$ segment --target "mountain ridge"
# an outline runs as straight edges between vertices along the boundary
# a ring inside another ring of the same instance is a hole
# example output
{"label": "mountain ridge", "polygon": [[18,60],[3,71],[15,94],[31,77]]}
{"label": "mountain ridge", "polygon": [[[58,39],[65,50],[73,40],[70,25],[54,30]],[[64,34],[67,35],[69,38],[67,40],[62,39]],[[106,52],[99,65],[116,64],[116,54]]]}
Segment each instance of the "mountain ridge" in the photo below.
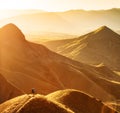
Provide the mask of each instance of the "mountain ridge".
{"label": "mountain ridge", "polygon": [[102,113],[100,112],[108,113],[112,112],[113,113],[117,113],[116,111],[110,108],[105,105],[99,100],[98,100],[91,96],[77,90],[69,89],[65,89],[67,90],[61,90],[57,91],[45,96],[44,95],[36,94],[28,94],[20,96],[17,97],[7,101],[0,105],[0,112],[5,113],[16,113],[14,112],[21,113],[41,113],[51,113],[55,112],[60,113],[78,113],[82,112],[87,113],[97,113],[95,112]]}
{"label": "mountain ridge", "polygon": [[102,103],[102,101],[100,101],[100,100],[93,97],[92,96],[78,90],[71,89],[67,89],[65,90],[60,90],[47,95],[47,97],[51,100],[56,101],[64,105],[68,108],[69,108],[73,111],[75,112],[73,113],[78,113],[82,112],[87,113],[87,112],[92,113],[97,113],[95,112],[99,113],[103,112],[104,113],[115,112],[115,111],[111,109]]}
{"label": "mountain ridge", "polygon": [[[34,87],[36,89],[37,93],[46,94],[60,89],[64,89],[71,88],[81,90],[85,92],[94,96],[95,97],[100,99],[104,101],[110,100],[114,100],[115,98],[119,98],[118,96],[108,93],[102,85],[102,87],[90,78],[90,76],[97,77],[100,81],[99,76],[103,76],[103,77],[109,73],[110,76],[118,76],[110,70],[108,68],[107,72],[103,72],[97,68],[89,65],[72,60],[71,59],[58,54],[54,52],[49,50],[49,49],[42,45],[33,43],[25,40],[26,41],[17,40],[14,44],[14,46],[12,41],[9,41],[9,44],[1,44],[0,47],[1,52],[0,57],[0,71],[3,76],[12,84],[26,93],[30,93],[32,88]],[[18,39],[22,39],[21,38],[22,35],[18,35]],[[4,41],[7,41],[8,37],[9,38],[9,34],[8,36]],[[4,38],[5,37],[0,37],[0,38]]]}
{"label": "mountain ridge", "polygon": [[[98,65],[102,63],[110,68],[115,70],[119,70],[120,67],[118,61],[119,63],[119,56],[120,49],[119,51],[120,39],[120,35],[115,32],[109,28],[105,26],[103,26],[87,34],[81,36],[77,38],[65,40],[55,41],[55,43],[54,42],[54,41],[42,43],[46,46],[52,50],[63,55],[78,61],[92,65]],[[57,43],[60,43],[58,48]],[[53,46],[52,45],[56,44],[57,45]]]}

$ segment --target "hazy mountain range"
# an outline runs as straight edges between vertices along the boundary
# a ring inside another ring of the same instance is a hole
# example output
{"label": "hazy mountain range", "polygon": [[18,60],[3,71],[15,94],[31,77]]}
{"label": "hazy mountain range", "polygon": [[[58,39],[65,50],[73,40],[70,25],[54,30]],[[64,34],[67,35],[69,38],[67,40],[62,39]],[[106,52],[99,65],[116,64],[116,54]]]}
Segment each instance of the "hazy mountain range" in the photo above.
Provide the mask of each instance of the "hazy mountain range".
{"label": "hazy mountain range", "polygon": [[44,10],[41,14],[41,10],[38,14],[38,11],[36,11],[31,14],[30,14],[28,10],[28,14],[25,13],[21,15],[15,16],[11,18],[5,19],[0,21],[0,25],[2,26],[6,24],[11,22],[15,24],[21,28],[25,34],[35,34],[39,35],[40,32],[53,32],[62,33],[75,34],[79,34],[79,35],[90,31],[97,28],[97,27],[105,25],[117,31],[120,30],[120,24],[119,20],[120,16],[120,9],[111,9],[109,10],[89,11],[79,10],[74,10],[63,12],[44,12]]}
{"label": "hazy mountain range", "polygon": [[10,10],[4,9],[0,9],[0,20],[7,18],[8,18],[20,15],[27,14],[41,13],[45,11],[41,10],[31,10],[33,9],[29,10],[25,9],[27,10],[15,9],[17,10],[13,9],[8,9]]}

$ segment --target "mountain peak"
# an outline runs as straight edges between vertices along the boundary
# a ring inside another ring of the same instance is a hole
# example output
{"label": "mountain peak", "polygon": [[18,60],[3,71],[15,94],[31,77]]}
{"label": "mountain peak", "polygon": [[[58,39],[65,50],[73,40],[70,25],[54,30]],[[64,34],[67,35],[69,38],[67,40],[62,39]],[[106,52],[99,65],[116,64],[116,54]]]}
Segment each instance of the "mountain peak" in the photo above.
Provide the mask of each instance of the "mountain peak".
{"label": "mountain peak", "polygon": [[102,29],[110,29],[108,27],[104,25],[104,26],[99,27]]}
{"label": "mountain peak", "polygon": [[2,41],[12,40],[13,41],[21,40],[25,40],[25,38],[21,30],[15,25],[11,23],[8,24],[4,26],[0,29],[0,41],[2,38]]}
{"label": "mountain peak", "polygon": [[105,26],[101,26],[101,27],[94,31],[94,33],[100,33],[98,32],[102,33],[107,32],[111,32],[112,31],[113,32],[109,27]]}
{"label": "mountain peak", "polygon": [[14,28],[18,28],[15,24],[11,23],[7,24],[1,28],[8,28],[13,27]]}

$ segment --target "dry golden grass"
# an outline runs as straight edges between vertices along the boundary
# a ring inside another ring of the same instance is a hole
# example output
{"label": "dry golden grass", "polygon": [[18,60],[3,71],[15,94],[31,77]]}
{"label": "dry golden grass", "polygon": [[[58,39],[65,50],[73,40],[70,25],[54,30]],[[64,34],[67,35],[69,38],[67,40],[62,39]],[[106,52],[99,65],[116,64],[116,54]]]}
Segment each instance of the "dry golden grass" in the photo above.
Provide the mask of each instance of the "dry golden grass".
{"label": "dry golden grass", "polygon": [[0,105],[0,112],[3,113],[74,113],[70,110],[65,108],[62,104],[49,100],[43,96],[41,95],[22,95],[24,96],[17,97],[4,103]]}
{"label": "dry golden grass", "polygon": [[99,100],[89,95],[84,93],[77,90],[72,89],[68,89],[66,90],[62,90],[54,92],[48,95],[47,94],[47,98],[48,98],[53,101],[56,101],[63,104],[65,107],[70,109],[76,113],[118,113],[105,105]]}
{"label": "dry golden grass", "polygon": [[21,109],[16,112],[21,113],[73,113],[73,112],[69,110],[64,108],[63,105],[59,104],[55,102],[53,102],[49,100],[46,99],[46,98],[39,95],[36,95],[36,96],[30,99]]}
{"label": "dry golden grass", "polygon": [[71,89],[65,89],[67,90],[62,90],[54,92],[46,96],[37,94],[28,94],[17,97],[7,101],[0,105],[0,113],[117,113],[116,111],[110,108],[105,105],[99,100],[85,93],[81,92],[77,90]]}

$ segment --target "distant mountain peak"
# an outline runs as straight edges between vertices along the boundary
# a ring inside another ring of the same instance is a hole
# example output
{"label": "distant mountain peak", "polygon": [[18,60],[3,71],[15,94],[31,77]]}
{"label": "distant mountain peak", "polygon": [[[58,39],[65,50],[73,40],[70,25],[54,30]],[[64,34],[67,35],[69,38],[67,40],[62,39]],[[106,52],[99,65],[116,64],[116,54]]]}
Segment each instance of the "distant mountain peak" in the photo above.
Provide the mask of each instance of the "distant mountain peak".
{"label": "distant mountain peak", "polygon": [[8,24],[4,26],[0,29],[0,41],[2,38],[2,41],[12,40],[13,41],[21,40],[25,40],[25,38],[21,30],[15,25],[11,23]]}
{"label": "distant mountain peak", "polygon": [[7,23],[4,27],[3,25],[3,28],[7,28],[11,27],[18,28],[15,24],[11,23],[8,24]]}
{"label": "distant mountain peak", "polygon": [[113,32],[109,27],[105,26],[101,26],[101,27],[94,31],[94,33],[105,32],[111,32],[112,31]]}
{"label": "distant mountain peak", "polygon": [[110,29],[108,27],[104,25],[104,26],[99,27],[102,29]]}

